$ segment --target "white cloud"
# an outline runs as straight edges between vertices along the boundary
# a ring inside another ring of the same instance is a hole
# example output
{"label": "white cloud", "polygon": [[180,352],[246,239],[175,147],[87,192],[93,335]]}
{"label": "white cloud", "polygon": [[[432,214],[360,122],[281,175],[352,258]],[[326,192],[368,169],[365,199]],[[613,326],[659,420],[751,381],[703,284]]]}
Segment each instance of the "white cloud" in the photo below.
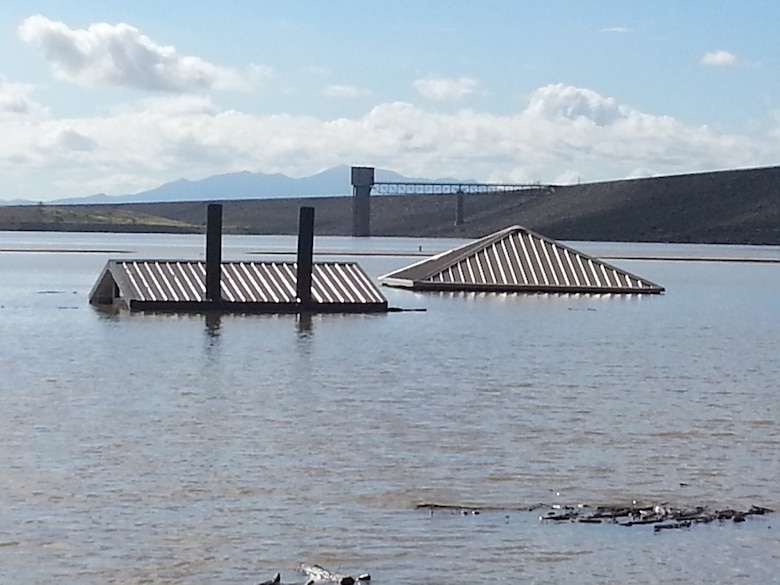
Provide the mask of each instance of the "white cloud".
{"label": "white cloud", "polygon": [[159,182],[148,178],[144,181],[136,175],[123,173],[107,173],[92,178],[70,177],[56,180],[52,185],[62,193],[77,193],[84,196],[97,194],[99,193],[130,194],[159,187]]}
{"label": "white cloud", "polygon": [[705,127],[691,126],[673,118],[647,114],[589,89],[557,84],[536,89],[524,109],[510,115],[497,115],[465,109],[445,114],[402,102],[382,103],[359,117],[324,120],[310,116],[282,114],[260,116],[223,108],[209,98],[188,96],[155,97],[111,112],[101,117],[64,119],[18,117],[5,120],[0,135],[0,190],[5,198],[26,197],[36,200],[104,191],[113,194],[133,192],[179,178],[196,179],[215,174],[245,170],[302,177],[336,165],[367,164],[392,169],[410,176],[472,178],[483,181],[540,182],[584,182],[622,178],[774,164],[780,157],[780,147],[773,137],[755,138],[722,134]]}
{"label": "white cloud", "polygon": [[217,115],[219,110],[208,97],[200,96],[184,95],[182,96],[150,97],[143,100],[131,107],[118,110],[133,115],[144,115],[149,114],[180,117],[206,115],[210,116]]}
{"label": "white cloud", "polygon": [[580,173],[573,169],[568,169],[553,179],[551,182],[555,184],[567,185],[576,184],[581,182],[581,177]]}
{"label": "white cloud", "polygon": [[617,26],[618,27],[610,27],[602,28],[600,32],[607,33],[624,34],[633,33],[634,31],[633,29],[625,27],[621,27]]}
{"label": "white cloud", "polygon": [[415,80],[412,85],[415,90],[422,96],[428,99],[443,101],[456,101],[473,94],[477,92],[480,86],[478,81],[472,78],[465,77],[461,77],[456,79],[436,78],[428,78]]}
{"label": "white cloud", "polygon": [[60,128],[51,137],[51,147],[74,152],[85,152],[94,151],[97,147],[97,142],[88,136],[71,128]]}
{"label": "white cloud", "polygon": [[246,80],[239,72],[214,65],[197,57],[178,54],[174,47],[159,45],[132,26],[122,23],[118,24],[96,23],[85,29],[71,29],[65,23],[51,20],[41,15],[26,18],[18,28],[19,38],[39,50],[60,78],[87,86],[116,86],[150,91],[181,92],[212,90],[238,90],[247,88]]}
{"label": "white cloud", "polygon": [[372,94],[369,90],[350,85],[345,85],[333,84],[325,87],[322,92],[326,97],[341,98],[354,98],[367,96]]}
{"label": "white cloud", "polygon": [[626,116],[627,111],[625,107],[620,107],[613,98],[606,98],[592,90],[556,84],[543,87],[535,91],[530,100],[527,112],[546,118],[562,117],[571,120],[582,118],[589,120],[600,126],[606,125]]}
{"label": "white cloud", "polygon": [[272,67],[260,64],[250,64],[248,71],[248,76],[255,82],[264,82],[277,78],[277,71]]}
{"label": "white cloud", "polygon": [[713,66],[728,67],[737,65],[739,60],[736,54],[723,50],[719,50],[705,53],[701,59],[701,64],[708,66]]}
{"label": "white cloud", "polygon": [[0,75],[0,118],[7,117],[30,116],[43,114],[44,110],[41,105],[31,98],[34,88],[32,85],[8,82],[4,76]]}
{"label": "white cloud", "polygon": [[318,77],[324,78],[333,75],[333,71],[329,68],[320,66],[312,66],[307,69],[313,76]]}

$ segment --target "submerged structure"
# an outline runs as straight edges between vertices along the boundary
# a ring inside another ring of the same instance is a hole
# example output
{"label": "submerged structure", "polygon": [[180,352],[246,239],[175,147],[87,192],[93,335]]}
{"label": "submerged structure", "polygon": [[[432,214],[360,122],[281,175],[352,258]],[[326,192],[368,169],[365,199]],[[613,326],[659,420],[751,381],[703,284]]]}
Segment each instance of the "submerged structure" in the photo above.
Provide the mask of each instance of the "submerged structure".
{"label": "submerged structure", "polygon": [[519,226],[512,226],[455,249],[440,254],[379,278],[382,285],[422,290],[451,291],[553,293],[638,294],[657,294],[664,291],[663,287]]}
{"label": "submerged structure", "polygon": [[358,264],[350,262],[313,262],[313,237],[314,209],[306,206],[300,209],[297,262],[239,261],[223,262],[221,256],[222,205],[212,203],[208,208],[206,261],[188,260],[108,260],[90,293],[89,302],[96,305],[108,305],[133,311],[157,311],[180,312],[215,311],[249,313],[290,313],[311,312],[334,313],[375,313],[388,311],[387,300]]}

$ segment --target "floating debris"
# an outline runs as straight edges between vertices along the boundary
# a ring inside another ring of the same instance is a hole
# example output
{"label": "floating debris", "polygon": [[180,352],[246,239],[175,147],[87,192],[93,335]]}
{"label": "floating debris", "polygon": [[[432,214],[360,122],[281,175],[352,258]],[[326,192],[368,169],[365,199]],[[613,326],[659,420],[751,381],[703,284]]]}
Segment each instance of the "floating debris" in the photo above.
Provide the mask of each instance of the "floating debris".
{"label": "floating debris", "polygon": [[545,508],[549,510],[538,518],[543,522],[566,522],[592,524],[608,523],[627,527],[642,525],[654,525],[654,531],[658,532],[662,530],[688,528],[695,524],[709,523],[715,521],[731,521],[735,523],[743,522],[750,516],[761,516],[774,512],[771,509],[754,505],[745,511],[728,508],[722,509],[712,509],[705,506],[683,507],[672,506],[667,503],[643,506],[633,500],[631,505],[609,505],[591,506],[583,503],[575,505],[551,504],[536,504],[529,506],[505,507],[483,506],[468,506],[428,503],[417,505],[417,509],[427,509],[432,517],[435,511],[443,511],[451,514],[476,515],[482,512],[530,512]]}
{"label": "floating debris", "polygon": [[527,506],[482,506],[429,503],[416,504],[416,509],[426,509],[432,514],[436,511],[442,511],[454,514],[467,515],[478,515],[483,512],[499,512],[518,511],[528,512],[538,510],[544,508],[554,508],[556,505],[551,506],[546,504],[540,503]]}
{"label": "floating debris", "polygon": [[[356,579],[351,576],[338,574],[333,572],[318,565],[310,565],[303,563],[299,566],[300,571],[308,577],[304,585],[310,585],[330,583],[334,583],[340,585],[346,585],[365,584],[371,580],[371,575],[367,573],[361,574]],[[281,573],[276,573],[273,579],[267,580],[259,583],[258,585],[281,585]]]}
{"label": "floating debris", "polygon": [[340,585],[353,585],[357,582],[365,583],[371,580],[370,574],[362,574],[356,579],[351,576],[335,573],[318,565],[309,565],[301,563],[300,570],[309,577],[305,585],[313,585],[319,583],[336,583]]}
{"label": "floating debris", "polygon": [[685,508],[671,506],[667,504],[650,506],[599,506],[584,512],[582,508],[567,506],[553,510],[538,518],[542,521],[567,521],[583,523],[600,523],[604,521],[622,526],[653,525],[656,532],[667,529],[688,528],[694,524],[722,521],[744,522],[748,516],[772,513],[771,509],[753,505],[746,511],[735,510],[730,508],[714,510],[704,506]]}

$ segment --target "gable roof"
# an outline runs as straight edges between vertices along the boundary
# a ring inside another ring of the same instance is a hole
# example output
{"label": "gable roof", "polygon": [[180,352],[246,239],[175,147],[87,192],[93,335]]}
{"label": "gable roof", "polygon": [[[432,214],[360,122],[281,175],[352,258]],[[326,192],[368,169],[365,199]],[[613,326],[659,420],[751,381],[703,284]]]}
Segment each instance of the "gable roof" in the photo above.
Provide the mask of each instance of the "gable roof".
{"label": "gable roof", "polygon": [[[195,310],[207,307],[205,279],[207,266],[201,261],[139,260],[127,261],[109,260],[90,293],[90,302],[94,304],[119,304],[134,310]],[[296,310],[299,306],[296,290],[296,262],[241,262],[221,263],[221,302],[219,308],[264,312]],[[317,310],[374,312],[387,309],[387,301],[357,263],[319,262],[313,264],[311,289],[314,306]]]}
{"label": "gable roof", "polygon": [[519,226],[512,226],[455,249],[440,254],[379,278],[383,285],[425,290],[508,292],[638,293],[659,293],[664,291],[663,287]]}

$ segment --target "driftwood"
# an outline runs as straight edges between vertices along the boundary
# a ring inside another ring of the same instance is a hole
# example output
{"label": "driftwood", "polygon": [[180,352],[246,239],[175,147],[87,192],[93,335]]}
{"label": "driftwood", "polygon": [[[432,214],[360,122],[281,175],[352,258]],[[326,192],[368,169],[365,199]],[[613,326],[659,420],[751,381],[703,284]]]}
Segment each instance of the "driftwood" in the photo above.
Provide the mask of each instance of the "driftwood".
{"label": "driftwood", "polygon": [[585,504],[580,504],[576,506],[535,504],[528,506],[505,507],[483,506],[464,506],[427,503],[418,505],[417,509],[427,509],[432,516],[437,510],[464,515],[476,515],[482,512],[534,511],[546,508],[550,509],[547,513],[539,516],[539,520],[545,522],[560,522],[564,521],[591,524],[606,522],[622,526],[653,525],[656,532],[668,529],[688,528],[694,524],[721,521],[744,522],[748,516],[763,515],[773,512],[770,508],[751,506],[746,512],[728,508],[724,509],[712,509],[702,506],[690,508],[675,507],[666,504],[647,506],[640,506],[635,503],[629,506],[620,505],[591,507]]}

